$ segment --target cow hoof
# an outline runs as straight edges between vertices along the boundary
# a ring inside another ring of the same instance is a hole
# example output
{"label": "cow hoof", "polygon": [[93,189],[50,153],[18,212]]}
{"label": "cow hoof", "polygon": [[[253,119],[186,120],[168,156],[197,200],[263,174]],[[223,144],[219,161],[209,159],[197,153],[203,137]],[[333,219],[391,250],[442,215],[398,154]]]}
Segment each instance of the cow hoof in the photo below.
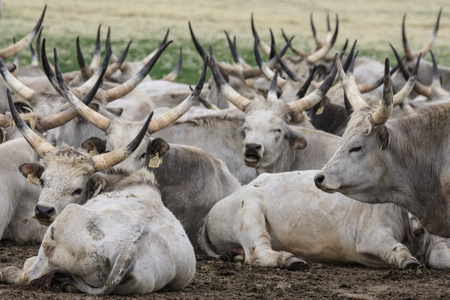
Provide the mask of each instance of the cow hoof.
{"label": "cow hoof", "polygon": [[422,265],[416,260],[410,259],[405,261],[404,261],[401,268],[405,270],[408,269],[417,269],[422,267]]}
{"label": "cow hoof", "polygon": [[308,270],[310,266],[309,265],[307,262],[294,256],[288,259],[285,264],[285,268],[289,270],[295,271],[302,270]]}
{"label": "cow hoof", "polygon": [[233,261],[236,262],[243,262],[244,260],[244,256],[239,254],[240,255],[236,255],[233,257]]}

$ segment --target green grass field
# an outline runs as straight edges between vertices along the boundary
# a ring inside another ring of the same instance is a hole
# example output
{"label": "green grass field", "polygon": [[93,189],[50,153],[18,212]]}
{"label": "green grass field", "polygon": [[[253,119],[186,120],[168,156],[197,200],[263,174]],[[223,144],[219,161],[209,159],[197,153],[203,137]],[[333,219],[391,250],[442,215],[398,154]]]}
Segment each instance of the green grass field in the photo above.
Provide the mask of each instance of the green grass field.
{"label": "green grass field", "polygon": [[[433,49],[440,64],[449,65],[450,53],[447,43],[450,39],[449,22],[449,15],[445,8],[446,1],[401,1],[333,1],[329,0],[311,1],[306,0],[294,1],[221,1],[178,0],[160,1],[130,0],[125,2],[116,0],[67,1],[47,0],[4,0],[0,26],[0,47],[5,47],[11,43],[13,37],[20,38],[33,28],[46,4],[48,5],[44,25],[43,37],[47,39],[47,51],[57,47],[63,71],[70,71],[78,68],[75,49],[76,36],[80,36],[81,45],[85,58],[89,63],[90,53],[94,50],[95,38],[98,25],[102,23],[102,36],[103,46],[108,25],[112,32],[111,39],[114,52],[118,57],[129,41],[133,41],[127,61],[140,60],[150,53],[159,43],[168,27],[170,31],[169,39],[174,40],[173,44],[168,48],[150,74],[155,78],[161,78],[175,66],[178,56],[179,47],[183,46],[183,67],[177,82],[195,83],[199,75],[202,62],[191,41],[187,24],[190,20],[197,37],[205,48],[212,43],[217,59],[232,62],[224,32],[226,29],[232,36],[236,34],[239,53],[250,63],[254,63],[253,39],[250,27],[250,14],[254,13],[256,26],[261,37],[269,44],[269,28],[273,28],[279,49],[282,45],[281,28],[289,35],[296,35],[293,44],[298,48],[308,51],[314,47],[309,20],[312,13],[320,37],[324,38],[326,33],[326,13],[330,14],[332,26],[334,28],[335,14],[339,14],[340,26],[338,40],[332,51],[340,49],[347,38],[351,41],[358,39],[360,55],[368,56],[382,62],[385,57],[394,59],[389,42],[402,52],[401,35],[401,25],[403,14],[407,13],[407,32],[410,46],[418,51],[428,40],[434,26],[439,9],[443,7],[440,29],[437,40]],[[26,48],[21,54],[21,65],[29,64],[29,52]]]}

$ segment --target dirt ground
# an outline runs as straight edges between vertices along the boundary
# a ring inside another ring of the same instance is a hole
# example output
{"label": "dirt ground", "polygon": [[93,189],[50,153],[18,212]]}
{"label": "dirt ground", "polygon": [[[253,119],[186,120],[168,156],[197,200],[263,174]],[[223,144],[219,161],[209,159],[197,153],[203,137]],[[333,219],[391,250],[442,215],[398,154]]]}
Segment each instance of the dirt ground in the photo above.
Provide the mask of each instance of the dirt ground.
{"label": "dirt ground", "polygon": [[[161,292],[142,296],[126,297],[108,296],[100,297],[81,294],[70,294],[61,292],[57,288],[45,291],[28,291],[13,289],[5,285],[0,285],[0,299],[247,299],[394,299],[450,299],[450,273],[431,269],[403,270],[392,268],[375,269],[357,266],[337,266],[321,264],[311,264],[311,268],[307,271],[292,271],[248,266],[240,262],[227,262],[208,259],[204,254],[197,254],[197,271],[193,281],[183,290],[179,292]],[[20,267],[27,258],[37,254],[40,245],[19,246],[9,241],[1,241],[0,246],[0,268],[12,265]]]}

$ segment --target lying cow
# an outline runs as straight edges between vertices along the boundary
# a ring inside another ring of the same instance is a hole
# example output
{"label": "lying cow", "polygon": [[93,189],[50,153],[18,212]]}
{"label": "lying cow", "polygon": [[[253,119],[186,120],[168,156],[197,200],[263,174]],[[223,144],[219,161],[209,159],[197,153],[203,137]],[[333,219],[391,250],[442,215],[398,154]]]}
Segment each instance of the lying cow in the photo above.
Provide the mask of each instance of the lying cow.
{"label": "lying cow", "polygon": [[27,261],[23,270],[13,267],[6,267],[0,271],[0,283],[28,283],[34,280],[56,275],[68,285],[86,293],[97,294],[144,294],[164,288],[177,290],[182,288],[192,280],[195,272],[195,258],[193,249],[180,223],[161,202],[161,197],[154,181],[154,176],[144,169],[132,172],[120,169],[107,170],[128,157],[137,149],[147,130],[151,118],[148,118],[136,138],[127,146],[105,154],[93,157],[69,147],[55,148],[36,134],[24,123],[12,105],[12,100],[8,90],[10,105],[14,119],[18,128],[43,161],[46,168],[34,163],[21,165],[20,170],[38,182],[42,189],[41,196],[62,199],[74,198],[78,204],[70,204],[55,217],[50,211],[36,211],[36,218],[42,223],[50,226],[44,238],[38,256]]}
{"label": "lying cow", "polygon": [[245,262],[253,265],[294,269],[304,268],[308,266],[304,259],[311,262],[358,264],[373,267],[392,265],[401,268],[419,267],[420,263],[412,254],[423,253],[423,263],[433,268],[444,269],[450,268],[450,251],[445,243],[445,239],[422,232],[416,237],[406,210],[394,204],[374,205],[360,203],[340,194],[328,194],[317,190],[312,182],[317,171],[308,170],[273,174],[263,174],[246,186],[216,204],[208,215],[200,239],[201,246],[209,256],[218,258],[242,247],[245,253]]}

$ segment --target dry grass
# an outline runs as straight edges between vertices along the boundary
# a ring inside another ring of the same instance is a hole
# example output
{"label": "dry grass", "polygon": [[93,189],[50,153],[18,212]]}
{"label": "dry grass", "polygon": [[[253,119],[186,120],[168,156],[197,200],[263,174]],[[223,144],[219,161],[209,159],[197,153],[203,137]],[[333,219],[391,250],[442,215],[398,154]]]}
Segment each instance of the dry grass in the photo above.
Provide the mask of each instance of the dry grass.
{"label": "dry grass", "polygon": [[283,28],[288,34],[296,36],[294,43],[296,47],[308,50],[314,47],[309,22],[309,15],[313,12],[316,26],[321,37],[325,37],[326,23],[326,14],[330,12],[333,28],[335,19],[335,14],[339,14],[340,26],[336,49],[344,43],[346,38],[353,40],[358,39],[359,48],[363,54],[380,59],[385,56],[392,57],[389,42],[401,50],[401,25],[403,14],[407,13],[407,31],[411,48],[418,49],[427,42],[432,31],[439,9],[444,6],[439,34],[434,48],[440,63],[445,65],[450,56],[446,43],[450,41],[449,14],[442,0],[415,1],[366,1],[361,0],[347,1],[325,0],[315,1],[307,0],[261,1],[255,0],[241,1],[237,0],[221,1],[178,0],[160,1],[136,0],[123,1],[113,0],[62,0],[5,0],[3,4],[3,11],[0,23],[0,47],[8,46],[13,36],[22,37],[34,26],[45,4],[49,5],[44,22],[44,35],[48,40],[49,47],[56,46],[69,65],[75,67],[75,40],[78,35],[85,41],[86,53],[92,50],[98,24],[102,24],[104,34],[108,25],[112,28],[112,39],[117,45],[116,53],[122,50],[127,41],[133,40],[131,59],[138,59],[151,51],[163,36],[167,28],[171,29],[170,38],[174,40],[169,60],[164,67],[169,71],[175,62],[178,47],[183,44],[185,56],[184,69],[198,68],[200,62],[191,43],[187,24],[190,19],[198,37],[204,46],[211,42],[215,47],[225,48],[217,55],[221,59],[230,60],[231,56],[226,48],[226,42],[223,30],[237,36],[238,47],[245,55],[252,57],[251,49],[253,40],[250,28],[250,13],[254,13],[256,25],[261,37],[269,43],[268,28],[272,28],[276,35],[278,43],[282,43],[280,29]]}

